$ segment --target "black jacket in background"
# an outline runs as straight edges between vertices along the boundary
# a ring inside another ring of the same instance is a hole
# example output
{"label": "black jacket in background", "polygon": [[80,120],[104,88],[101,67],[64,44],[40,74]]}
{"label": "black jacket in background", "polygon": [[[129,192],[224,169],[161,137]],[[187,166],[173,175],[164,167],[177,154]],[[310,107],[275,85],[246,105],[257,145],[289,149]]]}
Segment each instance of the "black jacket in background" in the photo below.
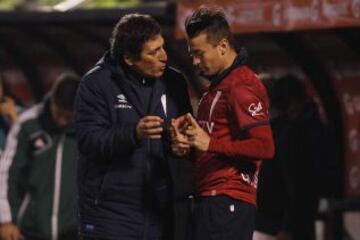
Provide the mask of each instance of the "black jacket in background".
{"label": "black jacket in background", "polygon": [[187,198],[190,193],[191,179],[190,181],[191,167],[190,162],[173,156],[170,151],[170,146],[168,134],[166,130],[161,140],[151,140],[137,141],[135,132],[136,126],[140,119],[147,115],[156,115],[162,117],[165,121],[165,130],[171,119],[191,111],[185,79],[181,74],[170,68],[165,69],[164,76],[155,80],[149,106],[143,106],[139,92],[133,89],[134,85],[127,78],[122,67],[107,54],[97,63],[95,67],[86,74],[81,81],[77,95],[75,109],[75,122],[80,155],[78,175],[80,215],[80,233],[85,236],[109,239],[146,239],[151,225],[156,225],[159,216],[158,205],[167,204],[162,202],[162,195],[166,195],[166,188],[171,192],[171,200],[174,204],[174,217],[175,221],[174,234],[177,239],[185,239],[185,233]]}

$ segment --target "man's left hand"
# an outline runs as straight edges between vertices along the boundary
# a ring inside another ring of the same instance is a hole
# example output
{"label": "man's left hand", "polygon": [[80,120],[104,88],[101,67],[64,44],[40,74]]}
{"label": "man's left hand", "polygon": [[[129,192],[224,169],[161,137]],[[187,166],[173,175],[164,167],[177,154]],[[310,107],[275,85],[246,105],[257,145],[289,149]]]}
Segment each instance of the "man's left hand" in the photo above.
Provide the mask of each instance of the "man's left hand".
{"label": "man's left hand", "polygon": [[210,141],[210,137],[202,128],[193,117],[191,114],[186,114],[186,119],[189,125],[185,132],[186,136],[187,136],[190,143],[194,148],[200,151],[205,152],[208,150]]}

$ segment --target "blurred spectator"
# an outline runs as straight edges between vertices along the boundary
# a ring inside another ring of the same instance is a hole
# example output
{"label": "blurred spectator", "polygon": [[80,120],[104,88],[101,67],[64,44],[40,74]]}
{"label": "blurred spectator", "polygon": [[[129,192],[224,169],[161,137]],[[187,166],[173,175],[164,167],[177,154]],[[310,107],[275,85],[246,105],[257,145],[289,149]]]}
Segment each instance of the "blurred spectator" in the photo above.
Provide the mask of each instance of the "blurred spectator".
{"label": "blurred spectator", "polygon": [[1,152],[4,150],[6,137],[12,124],[14,123],[17,118],[18,113],[18,109],[16,106],[15,101],[8,95],[10,95],[7,86],[4,81],[4,79],[1,74],[0,77],[0,155],[1,157]]}
{"label": "blurred spectator", "polygon": [[58,78],[48,97],[41,103],[22,113],[9,132],[6,147],[0,161],[0,239],[5,240],[29,239],[33,240],[40,239],[62,239],[66,240],[77,239],[77,225],[76,170],[77,155],[75,135],[72,125],[73,104],[79,80],[77,76],[70,74],[64,74]]}
{"label": "blurred spectator", "polygon": [[320,119],[317,106],[307,93],[302,82],[293,76],[287,76],[278,80],[272,81],[273,85],[267,84],[272,102],[271,115],[271,121],[276,147],[276,154],[273,161],[264,162],[263,167],[260,173],[258,197],[258,209],[255,235],[253,240],[269,240],[273,239],[290,240],[313,240],[315,236],[314,229],[319,197],[322,164],[327,161],[325,151],[326,146],[325,133],[325,127]]}

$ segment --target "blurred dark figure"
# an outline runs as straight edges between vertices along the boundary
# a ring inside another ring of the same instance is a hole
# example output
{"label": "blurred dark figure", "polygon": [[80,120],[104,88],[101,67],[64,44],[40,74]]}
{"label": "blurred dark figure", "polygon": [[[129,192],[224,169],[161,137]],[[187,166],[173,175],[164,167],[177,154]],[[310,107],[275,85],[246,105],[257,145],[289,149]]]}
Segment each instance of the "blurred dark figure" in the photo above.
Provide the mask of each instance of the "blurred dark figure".
{"label": "blurred dark figure", "polygon": [[302,82],[293,76],[287,76],[278,80],[270,81],[267,85],[272,102],[271,115],[271,121],[276,147],[276,154],[273,161],[265,161],[259,178],[258,209],[256,227],[255,240],[279,239],[284,240],[315,240],[315,221],[318,205],[322,175],[322,164],[327,161],[325,151],[327,143],[325,127],[320,118],[317,106],[310,96],[308,95]]}
{"label": "blurred dark figure", "polygon": [[0,155],[1,157],[1,153],[4,149],[7,135],[11,126],[15,121],[17,119],[18,111],[19,110],[15,103],[14,99],[10,97],[10,95],[8,87],[5,83],[2,75],[0,75]]}
{"label": "blurred dark figure", "polygon": [[68,240],[77,240],[77,200],[76,177],[77,150],[75,138],[75,132],[73,126],[73,106],[76,92],[80,79],[74,74],[63,74],[58,78],[49,95],[45,100],[20,114],[17,120],[11,128],[8,135],[5,149],[0,160],[0,240],[18,240],[22,239],[33,240],[45,240],[49,239]]}

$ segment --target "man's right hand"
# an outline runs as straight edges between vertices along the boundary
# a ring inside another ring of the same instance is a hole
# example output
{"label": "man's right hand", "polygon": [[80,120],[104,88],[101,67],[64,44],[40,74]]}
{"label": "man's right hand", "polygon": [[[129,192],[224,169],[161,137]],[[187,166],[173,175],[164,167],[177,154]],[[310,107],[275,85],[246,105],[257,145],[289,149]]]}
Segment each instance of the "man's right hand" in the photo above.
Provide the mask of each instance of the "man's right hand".
{"label": "man's right hand", "polygon": [[136,136],[138,140],[151,139],[160,139],[163,131],[162,123],[163,125],[163,119],[157,116],[146,116],[142,118],[141,118],[137,125],[136,130]]}
{"label": "man's right hand", "polygon": [[17,225],[10,223],[5,223],[0,225],[0,239],[3,240],[23,240],[24,238],[20,231],[20,230]]}
{"label": "man's right hand", "polygon": [[170,128],[171,144],[172,152],[179,157],[182,157],[186,155],[190,152],[190,145],[188,140],[184,132],[187,126],[183,116],[180,117],[176,119],[172,119],[171,122]]}

